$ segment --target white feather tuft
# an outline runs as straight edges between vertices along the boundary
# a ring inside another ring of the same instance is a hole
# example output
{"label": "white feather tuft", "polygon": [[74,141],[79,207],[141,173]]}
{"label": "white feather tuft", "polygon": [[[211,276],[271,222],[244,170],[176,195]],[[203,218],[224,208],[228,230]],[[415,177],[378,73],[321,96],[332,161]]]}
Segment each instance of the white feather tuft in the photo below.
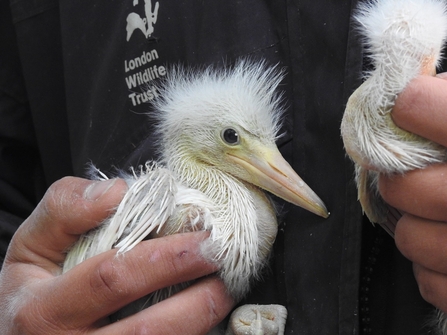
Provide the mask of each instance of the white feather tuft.
{"label": "white feather tuft", "polygon": [[416,76],[426,60],[430,60],[433,64],[437,65],[440,59],[442,48],[446,40],[447,33],[446,4],[439,0],[374,0],[370,2],[364,2],[359,5],[359,10],[355,16],[360,30],[377,71],[394,71],[396,74],[395,81],[402,81],[402,73],[398,73],[398,68],[405,72],[416,71],[412,74]]}
{"label": "white feather tuft", "polygon": [[[159,88],[160,96],[154,103],[156,113],[155,117],[159,120],[158,130],[162,154],[172,152],[171,146],[178,141],[180,135],[185,135],[183,129],[191,129],[191,136],[206,135],[203,129],[214,129],[220,125],[226,125],[237,124],[258,137],[274,142],[278,134],[283,113],[281,106],[281,95],[277,93],[277,89],[283,78],[283,72],[276,67],[268,67],[262,62],[251,62],[247,60],[241,60],[232,68],[216,69],[210,67],[202,71],[197,71],[180,67],[171,69],[163,85]],[[202,131],[193,131],[199,127]],[[184,136],[180,140],[185,140]]]}

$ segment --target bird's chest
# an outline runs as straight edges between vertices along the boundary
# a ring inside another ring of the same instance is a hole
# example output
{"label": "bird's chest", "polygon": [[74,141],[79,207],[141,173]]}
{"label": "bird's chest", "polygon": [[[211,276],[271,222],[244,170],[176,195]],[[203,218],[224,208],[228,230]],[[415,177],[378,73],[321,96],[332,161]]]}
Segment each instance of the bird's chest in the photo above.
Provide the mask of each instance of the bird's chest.
{"label": "bird's chest", "polygon": [[234,232],[247,236],[257,236],[264,241],[262,244],[269,248],[275,239],[277,229],[276,216],[271,202],[264,192],[255,187],[239,184],[241,185],[228,185],[225,187],[221,187],[221,194],[208,194],[195,189],[187,188],[181,191],[184,195],[179,196],[180,199],[168,221],[159,231],[153,233],[152,237],[166,236],[171,234],[205,230],[219,230],[220,232],[233,235]]}

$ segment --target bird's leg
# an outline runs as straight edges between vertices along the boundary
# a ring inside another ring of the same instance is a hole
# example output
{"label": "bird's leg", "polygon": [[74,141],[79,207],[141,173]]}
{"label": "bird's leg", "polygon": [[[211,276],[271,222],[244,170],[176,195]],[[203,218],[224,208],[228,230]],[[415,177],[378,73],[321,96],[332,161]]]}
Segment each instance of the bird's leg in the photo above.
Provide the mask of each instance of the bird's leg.
{"label": "bird's leg", "polygon": [[283,335],[287,316],[287,311],[285,307],[280,305],[243,305],[236,309],[231,315],[227,330],[225,335]]}
{"label": "bird's leg", "polygon": [[251,326],[252,326],[253,332],[256,335],[264,335],[262,324],[261,315],[259,310],[256,310],[256,320],[254,320]]}

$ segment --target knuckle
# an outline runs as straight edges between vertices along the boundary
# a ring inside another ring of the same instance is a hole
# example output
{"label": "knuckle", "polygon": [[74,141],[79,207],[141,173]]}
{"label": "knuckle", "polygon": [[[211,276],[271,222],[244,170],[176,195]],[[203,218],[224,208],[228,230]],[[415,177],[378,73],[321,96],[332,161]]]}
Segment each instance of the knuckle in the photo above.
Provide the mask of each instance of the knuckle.
{"label": "knuckle", "polygon": [[119,266],[114,261],[114,259],[110,259],[104,261],[100,263],[95,272],[93,272],[90,278],[90,286],[95,295],[102,296],[100,297],[109,301],[114,301],[119,300],[128,293],[127,292],[126,288],[123,284],[123,278],[125,275]]}
{"label": "knuckle", "polygon": [[405,229],[401,228],[403,226],[398,224],[396,227],[395,234],[394,239],[395,237],[395,242],[396,246],[401,253],[407,258],[411,260],[413,259],[412,254],[412,249],[410,240],[408,237]]}
{"label": "knuckle", "polygon": [[65,177],[53,183],[48,189],[46,193],[41,202],[41,207],[47,217],[57,217],[64,213],[64,202],[69,196],[73,196],[66,194],[71,191],[71,187],[66,187],[74,182],[74,177]]}
{"label": "knuckle", "polygon": [[421,276],[417,276],[417,280],[419,291],[423,299],[428,302],[433,304],[435,301],[435,295],[436,295],[433,288],[431,284],[425,280]]}
{"label": "knuckle", "polygon": [[204,324],[208,324],[208,327],[212,327],[219,323],[226,315],[229,311],[228,308],[228,304],[224,303],[224,297],[226,294],[226,289],[223,283],[220,279],[214,278],[210,279],[209,286],[205,289],[201,290],[202,305],[204,309],[202,314],[204,318]]}
{"label": "knuckle", "polygon": [[414,273],[416,281],[417,282],[420,294],[424,300],[435,306],[439,305],[438,302],[445,300],[443,299],[440,300],[440,295],[442,295],[442,291],[436,285],[436,281],[434,281],[432,275],[427,271],[423,268],[419,266],[414,266]]}
{"label": "knuckle", "polygon": [[221,317],[221,313],[218,307],[219,305],[217,300],[214,295],[209,292],[208,291],[205,297],[207,312],[210,324],[213,325],[220,321]]}

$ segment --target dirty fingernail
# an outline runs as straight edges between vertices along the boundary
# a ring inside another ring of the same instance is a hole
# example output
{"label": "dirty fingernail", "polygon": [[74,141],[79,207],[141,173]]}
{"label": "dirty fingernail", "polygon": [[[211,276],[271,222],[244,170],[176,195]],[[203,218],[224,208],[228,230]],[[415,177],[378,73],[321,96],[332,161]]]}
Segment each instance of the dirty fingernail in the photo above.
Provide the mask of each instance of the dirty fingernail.
{"label": "dirty fingernail", "polygon": [[101,197],[104,194],[115,184],[116,180],[117,179],[109,179],[111,180],[99,181],[95,182],[88,186],[84,193],[84,198],[87,200],[91,201],[95,201]]}

